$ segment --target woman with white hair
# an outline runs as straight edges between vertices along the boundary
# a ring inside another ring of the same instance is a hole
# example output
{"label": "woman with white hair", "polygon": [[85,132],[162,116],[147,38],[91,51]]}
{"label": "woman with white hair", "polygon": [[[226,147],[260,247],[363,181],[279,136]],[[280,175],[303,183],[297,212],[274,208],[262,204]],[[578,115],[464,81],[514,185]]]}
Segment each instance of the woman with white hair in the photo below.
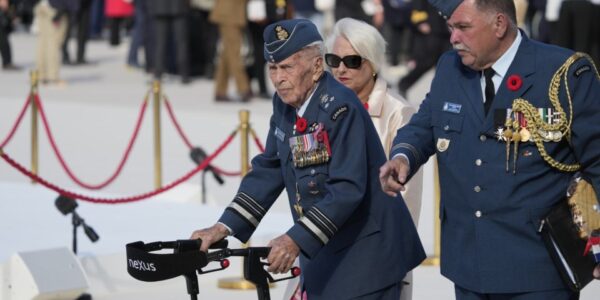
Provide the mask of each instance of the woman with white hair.
{"label": "woman with white hair", "polygon": [[[405,99],[388,88],[387,82],[377,74],[381,69],[385,59],[386,42],[376,28],[364,22],[350,18],[343,18],[336,22],[331,35],[325,44],[328,52],[325,56],[325,61],[335,78],[346,86],[354,91],[369,113],[374,124],[385,152],[389,156],[391,146],[397,130],[408,122],[410,118],[416,111]],[[420,212],[422,189],[422,170],[420,170],[411,179],[402,195],[409,209],[413,221],[417,226]],[[408,273],[405,279],[408,285],[403,287],[401,299],[412,299],[412,274]]]}

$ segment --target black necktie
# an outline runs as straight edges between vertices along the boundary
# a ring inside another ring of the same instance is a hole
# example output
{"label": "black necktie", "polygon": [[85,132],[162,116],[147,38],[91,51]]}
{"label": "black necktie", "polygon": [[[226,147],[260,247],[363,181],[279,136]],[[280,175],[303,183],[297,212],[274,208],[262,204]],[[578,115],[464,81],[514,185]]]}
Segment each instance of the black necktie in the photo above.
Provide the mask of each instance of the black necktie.
{"label": "black necktie", "polygon": [[485,79],[485,95],[484,110],[486,115],[487,115],[495,96],[495,88],[492,79],[495,73],[495,72],[491,67],[489,68],[488,68],[483,71]]}

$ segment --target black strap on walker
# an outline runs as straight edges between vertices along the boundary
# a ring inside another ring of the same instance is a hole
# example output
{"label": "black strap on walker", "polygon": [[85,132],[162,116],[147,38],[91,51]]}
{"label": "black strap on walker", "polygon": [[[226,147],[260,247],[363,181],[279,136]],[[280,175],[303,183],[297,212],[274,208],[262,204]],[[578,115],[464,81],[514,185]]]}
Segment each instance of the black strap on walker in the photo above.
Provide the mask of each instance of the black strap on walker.
{"label": "black strap on walker", "polygon": [[[271,276],[264,267],[269,265],[261,260],[268,257],[271,247],[250,247],[242,249],[232,249],[226,248],[228,244],[227,240],[222,240],[213,244],[209,248],[218,250],[206,253],[199,251],[202,241],[198,240],[179,240],[172,242],[156,242],[145,244],[140,241],[132,243],[126,245],[128,272],[132,277],[142,281],[157,281],[169,279],[179,276],[185,276],[188,293],[192,300],[196,300],[199,293],[198,284],[196,273],[201,274],[222,270],[229,266],[228,257],[235,256],[244,257],[244,278],[255,284],[259,300],[270,300],[269,283],[285,280],[299,276],[301,272],[300,268],[295,267],[290,270],[290,276],[276,279]],[[220,268],[201,270],[208,264],[215,261],[220,261]],[[149,252],[164,249],[174,249],[173,253],[159,254]]]}
{"label": "black strap on walker", "polygon": [[[145,244],[141,241],[130,243],[126,245],[127,261],[127,270],[130,275],[135,278],[142,281],[151,282],[165,280],[198,271],[204,273],[201,269],[209,263],[206,253],[200,251],[201,240],[178,240],[169,242],[156,242]],[[174,249],[174,253],[150,253],[161,249]],[[216,246],[221,248],[221,245]]]}

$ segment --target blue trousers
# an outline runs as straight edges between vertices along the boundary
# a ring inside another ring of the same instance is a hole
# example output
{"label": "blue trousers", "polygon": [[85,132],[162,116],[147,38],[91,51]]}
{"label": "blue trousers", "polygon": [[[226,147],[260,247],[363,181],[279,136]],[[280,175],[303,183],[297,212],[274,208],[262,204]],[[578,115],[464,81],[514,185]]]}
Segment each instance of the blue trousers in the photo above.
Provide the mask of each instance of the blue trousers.
{"label": "blue trousers", "polygon": [[[396,300],[400,299],[401,291],[402,291],[403,281],[398,283],[394,284],[369,294],[353,298],[351,300]],[[310,297],[307,298],[310,299]]]}
{"label": "blue trousers", "polygon": [[517,293],[495,294],[485,294],[474,292],[455,285],[455,295],[457,300],[579,300],[579,293],[576,293],[568,289],[563,289]]}

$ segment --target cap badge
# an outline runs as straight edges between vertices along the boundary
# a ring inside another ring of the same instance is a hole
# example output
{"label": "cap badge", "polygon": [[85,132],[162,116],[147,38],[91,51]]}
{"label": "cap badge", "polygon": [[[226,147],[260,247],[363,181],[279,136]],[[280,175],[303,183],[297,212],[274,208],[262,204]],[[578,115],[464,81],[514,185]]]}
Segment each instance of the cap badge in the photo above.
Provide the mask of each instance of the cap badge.
{"label": "cap badge", "polygon": [[281,26],[279,25],[275,27],[275,29],[278,41],[279,40],[285,40],[289,37],[289,33]]}

